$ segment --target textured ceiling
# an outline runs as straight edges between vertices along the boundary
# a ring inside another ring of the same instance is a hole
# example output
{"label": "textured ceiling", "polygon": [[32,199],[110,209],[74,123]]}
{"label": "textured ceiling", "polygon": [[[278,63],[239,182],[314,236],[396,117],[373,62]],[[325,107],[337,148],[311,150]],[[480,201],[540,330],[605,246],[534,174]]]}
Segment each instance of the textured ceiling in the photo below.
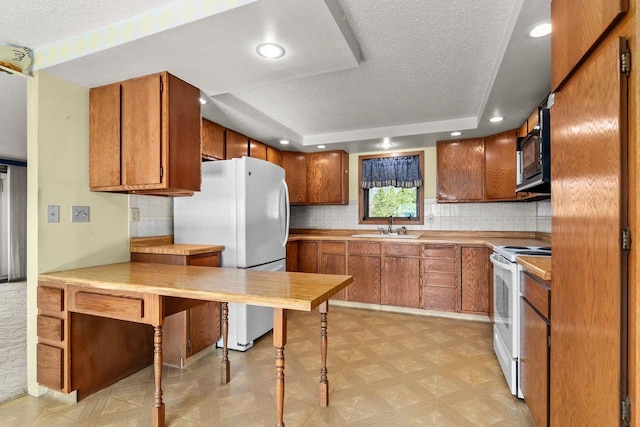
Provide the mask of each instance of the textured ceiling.
{"label": "textured ceiling", "polygon": [[[430,146],[438,139],[450,138],[449,131],[464,130],[463,137],[483,136],[519,126],[549,90],[550,59],[549,38],[532,40],[524,35],[533,24],[549,19],[550,0],[239,0],[187,0],[175,2],[153,0],[69,2],[3,0],[15,18],[0,28],[0,42],[27,45],[54,62],[44,64],[43,71],[88,87],[165,69],[199,87],[212,101],[203,107],[203,116],[274,146],[281,137],[293,141],[289,149],[311,151],[320,143],[328,144],[327,149],[341,148],[351,152],[374,151],[384,136],[390,136],[398,149]],[[26,158],[26,80],[18,77],[0,74],[0,157]],[[158,8],[174,11],[181,16],[204,4],[219,10],[182,21],[172,26],[148,26],[144,35],[128,38],[117,31],[134,27],[140,32],[138,23],[164,19]],[[73,41],[95,34],[117,34],[117,42],[86,52],[88,48],[68,59],[48,55]],[[257,58],[253,51],[258,42],[270,39],[280,41],[288,50],[282,60],[270,61]],[[499,113],[506,117],[500,125],[488,124],[488,116]]]}

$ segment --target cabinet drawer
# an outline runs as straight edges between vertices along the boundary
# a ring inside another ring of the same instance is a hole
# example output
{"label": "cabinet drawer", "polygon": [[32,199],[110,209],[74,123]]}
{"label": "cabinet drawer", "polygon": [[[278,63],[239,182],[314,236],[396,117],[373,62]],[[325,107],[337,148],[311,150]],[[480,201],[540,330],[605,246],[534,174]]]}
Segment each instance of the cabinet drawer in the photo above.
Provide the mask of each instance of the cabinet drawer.
{"label": "cabinet drawer", "polygon": [[209,254],[195,255],[190,257],[189,261],[189,265],[196,266],[220,267],[221,263],[220,254],[221,253],[217,252],[213,254]]}
{"label": "cabinet drawer", "polygon": [[426,258],[423,260],[424,270],[425,273],[436,272],[455,273],[455,264],[453,260],[449,259],[430,258]]}
{"label": "cabinet drawer", "polygon": [[55,311],[60,312],[64,311],[64,289],[60,288],[56,288],[39,285],[37,289],[37,304],[39,309]]}
{"label": "cabinet drawer", "polygon": [[346,252],[346,242],[333,242],[323,241],[321,244],[321,251],[324,255],[326,253],[343,254],[343,256]]}
{"label": "cabinet drawer", "polygon": [[55,347],[39,343],[37,346],[37,382],[42,385],[55,390],[61,390],[64,385],[64,369],[63,358],[64,352],[62,348]]}
{"label": "cabinet drawer", "polygon": [[413,244],[384,244],[384,252],[385,256],[408,257],[420,257],[420,246]]}
{"label": "cabinet drawer", "polygon": [[521,293],[524,298],[547,319],[550,319],[550,288],[534,279],[529,275],[523,272],[521,273],[524,280],[521,281]]}
{"label": "cabinet drawer", "polygon": [[135,321],[141,321],[144,317],[144,299],[138,298],[103,294],[84,292],[80,291],[75,293],[74,304],[74,309],[88,314],[105,315],[111,315],[117,318]]}
{"label": "cabinet drawer", "polygon": [[374,255],[381,255],[381,247],[380,243],[366,242],[349,242],[349,254]]}
{"label": "cabinet drawer", "polygon": [[455,251],[454,246],[431,246],[423,245],[423,253],[424,257],[441,258],[446,258],[455,259]]}
{"label": "cabinet drawer", "polygon": [[433,287],[425,286],[423,289],[423,308],[432,310],[455,311],[455,292],[453,288]]}
{"label": "cabinet drawer", "polygon": [[425,286],[433,286],[453,288],[455,287],[455,275],[452,273],[447,273],[433,272],[425,270],[423,273],[424,281]]}
{"label": "cabinet drawer", "polygon": [[48,316],[38,315],[37,324],[37,334],[39,338],[60,342],[64,341],[64,320]]}

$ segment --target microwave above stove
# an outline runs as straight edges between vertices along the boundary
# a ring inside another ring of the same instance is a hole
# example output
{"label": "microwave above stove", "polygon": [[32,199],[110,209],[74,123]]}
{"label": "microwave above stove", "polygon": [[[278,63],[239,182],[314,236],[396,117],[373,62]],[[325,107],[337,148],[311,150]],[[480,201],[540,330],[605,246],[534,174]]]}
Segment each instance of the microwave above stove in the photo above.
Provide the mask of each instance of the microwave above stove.
{"label": "microwave above stove", "polygon": [[524,138],[519,138],[517,146],[517,166],[516,191],[521,192],[525,191],[529,192],[546,193],[550,192],[550,113],[548,108],[541,108],[539,111],[539,125],[534,128]]}

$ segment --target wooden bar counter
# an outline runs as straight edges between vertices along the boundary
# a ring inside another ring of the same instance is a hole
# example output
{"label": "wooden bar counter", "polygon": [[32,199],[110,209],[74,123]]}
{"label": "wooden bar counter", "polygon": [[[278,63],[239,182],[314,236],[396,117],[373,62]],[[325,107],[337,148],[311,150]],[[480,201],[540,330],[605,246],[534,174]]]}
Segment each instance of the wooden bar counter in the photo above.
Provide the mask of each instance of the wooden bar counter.
{"label": "wooden bar counter", "polygon": [[[68,329],[73,318],[71,313],[102,317],[152,326],[155,382],[153,426],[164,426],[165,420],[161,383],[162,365],[162,326],[165,317],[203,301],[221,301],[223,314],[223,336],[226,331],[226,306],[228,302],[274,307],[274,326],[273,337],[276,350],[276,390],[277,426],[283,426],[284,390],[284,348],[286,344],[286,310],[310,311],[319,307],[321,352],[320,405],[328,406],[328,383],[326,366],[327,350],[327,321],[328,299],[353,282],[352,276],[281,272],[271,272],[224,268],[152,264],[131,262],[49,273],[39,275],[38,304],[40,317],[60,319],[62,341],[64,344],[57,354],[55,346],[39,339],[38,381],[49,387],[46,382],[65,369],[62,360],[59,366],[41,366],[40,350],[45,356],[54,355],[42,361],[62,359],[65,346],[70,347]],[[223,384],[229,381],[229,365],[226,346],[223,350],[221,369]],[[68,380],[53,382],[59,390],[70,392]]]}

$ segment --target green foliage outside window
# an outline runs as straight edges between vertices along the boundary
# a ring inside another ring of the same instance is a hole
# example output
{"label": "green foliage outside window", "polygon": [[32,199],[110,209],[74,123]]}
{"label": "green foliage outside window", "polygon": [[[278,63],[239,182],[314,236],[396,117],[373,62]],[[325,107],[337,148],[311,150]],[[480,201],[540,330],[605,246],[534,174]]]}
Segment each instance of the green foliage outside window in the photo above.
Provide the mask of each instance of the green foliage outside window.
{"label": "green foliage outside window", "polygon": [[369,190],[369,212],[372,217],[387,217],[391,216],[398,217],[408,217],[417,218],[417,205],[416,201],[417,193],[417,188],[397,188],[389,186],[390,187],[377,187]]}

